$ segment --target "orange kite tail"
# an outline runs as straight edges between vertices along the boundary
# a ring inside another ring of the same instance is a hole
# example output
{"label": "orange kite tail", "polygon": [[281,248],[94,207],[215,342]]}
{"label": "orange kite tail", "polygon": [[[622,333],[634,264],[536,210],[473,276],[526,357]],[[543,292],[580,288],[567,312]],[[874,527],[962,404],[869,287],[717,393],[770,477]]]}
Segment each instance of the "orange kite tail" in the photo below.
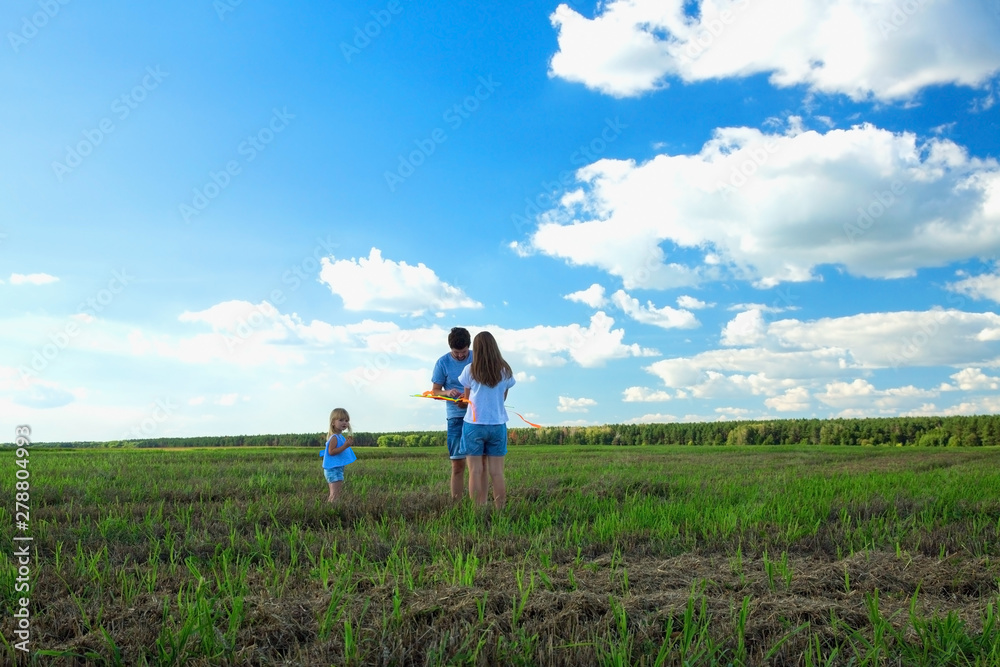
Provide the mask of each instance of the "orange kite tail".
{"label": "orange kite tail", "polygon": [[514,413],[526,423],[535,428],[542,428],[541,425],[533,423],[524,418],[521,414],[515,411]]}

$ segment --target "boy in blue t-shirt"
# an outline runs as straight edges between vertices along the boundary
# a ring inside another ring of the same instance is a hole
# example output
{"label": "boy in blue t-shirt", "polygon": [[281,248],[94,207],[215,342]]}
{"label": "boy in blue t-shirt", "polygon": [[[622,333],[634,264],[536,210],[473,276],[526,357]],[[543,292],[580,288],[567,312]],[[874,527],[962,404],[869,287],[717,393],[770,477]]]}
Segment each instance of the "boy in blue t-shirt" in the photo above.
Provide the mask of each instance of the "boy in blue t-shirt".
{"label": "boy in blue t-shirt", "polygon": [[[472,362],[472,355],[470,351],[471,336],[465,328],[453,327],[448,336],[450,352],[439,358],[435,364],[432,374],[432,392],[436,395],[459,399],[463,394],[463,387],[458,380],[459,374]],[[447,444],[451,465],[450,491],[453,500],[460,500],[464,494],[464,472],[466,468],[466,459],[462,447],[462,428],[468,404],[446,401],[447,430]]]}

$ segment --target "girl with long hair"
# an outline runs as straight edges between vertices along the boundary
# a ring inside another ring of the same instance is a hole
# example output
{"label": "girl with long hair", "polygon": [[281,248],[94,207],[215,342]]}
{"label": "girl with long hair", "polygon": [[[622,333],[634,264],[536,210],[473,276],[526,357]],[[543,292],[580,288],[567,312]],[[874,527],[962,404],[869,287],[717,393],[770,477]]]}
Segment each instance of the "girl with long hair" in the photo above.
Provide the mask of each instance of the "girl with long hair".
{"label": "girl with long hair", "polygon": [[473,338],[472,363],[465,368],[459,377],[459,382],[464,386],[464,397],[471,405],[464,418],[462,441],[469,469],[469,496],[478,505],[486,505],[488,492],[486,478],[487,472],[493,487],[494,506],[499,509],[504,506],[506,498],[506,486],[504,476],[504,457],[507,452],[507,414],[504,404],[509,388],[515,384],[512,370],[501,354],[495,339],[488,331],[482,331]]}

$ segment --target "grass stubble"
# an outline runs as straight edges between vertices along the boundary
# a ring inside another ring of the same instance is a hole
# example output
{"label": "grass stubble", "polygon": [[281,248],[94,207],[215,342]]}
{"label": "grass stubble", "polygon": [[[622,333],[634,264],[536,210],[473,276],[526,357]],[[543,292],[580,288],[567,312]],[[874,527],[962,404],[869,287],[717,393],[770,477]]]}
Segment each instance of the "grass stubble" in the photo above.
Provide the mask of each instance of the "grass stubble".
{"label": "grass stubble", "polygon": [[[32,450],[31,512],[34,553],[30,654],[12,648],[16,566],[7,547],[0,556],[2,660],[8,664],[87,665],[1000,665],[1000,625],[997,621],[1000,544],[1000,449],[593,447],[513,447],[506,463],[510,495],[504,511],[483,510],[447,499],[447,461],[435,450],[363,450],[348,471],[342,504],[331,507],[314,450],[78,451]],[[12,545],[13,512],[0,507],[3,544]],[[12,473],[0,485],[7,497],[14,496]]]}

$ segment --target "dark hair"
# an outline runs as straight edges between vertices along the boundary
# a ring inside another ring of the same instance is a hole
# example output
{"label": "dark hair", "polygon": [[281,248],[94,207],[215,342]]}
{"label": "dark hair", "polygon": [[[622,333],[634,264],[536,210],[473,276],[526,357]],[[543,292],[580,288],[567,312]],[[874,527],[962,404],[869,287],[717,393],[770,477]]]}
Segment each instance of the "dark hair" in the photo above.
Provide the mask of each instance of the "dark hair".
{"label": "dark hair", "polygon": [[494,338],[489,332],[483,331],[476,335],[473,344],[473,358],[470,368],[471,377],[485,386],[494,387],[505,377],[513,377],[512,369],[502,356]]}
{"label": "dark hair", "polygon": [[453,327],[448,336],[448,342],[450,349],[461,350],[469,347],[471,339],[467,329],[460,327]]}

